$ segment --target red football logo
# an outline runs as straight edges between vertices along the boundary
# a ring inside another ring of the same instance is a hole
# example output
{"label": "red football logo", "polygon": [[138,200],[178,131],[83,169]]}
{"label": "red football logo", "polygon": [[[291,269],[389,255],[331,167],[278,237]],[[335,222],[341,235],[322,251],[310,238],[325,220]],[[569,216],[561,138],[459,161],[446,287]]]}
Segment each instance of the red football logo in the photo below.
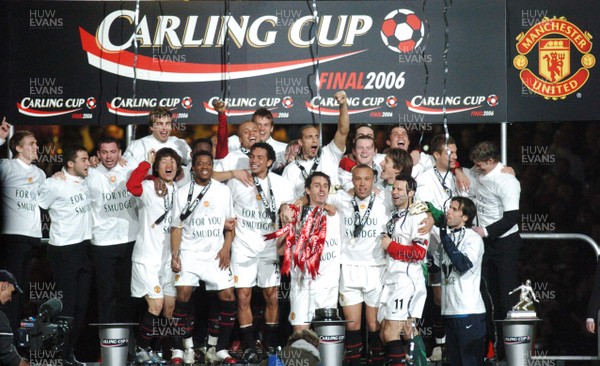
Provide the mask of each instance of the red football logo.
{"label": "red football logo", "polygon": [[422,43],[425,33],[425,24],[413,11],[406,9],[398,9],[389,13],[384,19],[381,29],[381,36],[384,43],[391,50],[398,53],[407,53],[412,51]]}
{"label": "red football logo", "polygon": [[283,98],[282,103],[283,107],[285,108],[289,108],[293,107],[293,98],[288,96],[287,96]]}
{"label": "red football logo", "polygon": [[96,99],[93,97],[89,97],[86,101],[86,105],[91,111],[91,109],[95,109],[97,105]]}
{"label": "red football logo", "polygon": [[396,97],[394,96],[388,96],[386,99],[386,105],[391,108],[395,108],[397,106],[397,102],[398,102]]}
{"label": "red football logo", "polygon": [[491,95],[487,97],[487,102],[489,106],[494,107],[498,105],[499,101],[497,96],[495,95]]}
{"label": "red football logo", "polygon": [[186,109],[190,109],[192,107],[193,103],[192,98],[188,97],[184,97],[182,100],[181,105]]}

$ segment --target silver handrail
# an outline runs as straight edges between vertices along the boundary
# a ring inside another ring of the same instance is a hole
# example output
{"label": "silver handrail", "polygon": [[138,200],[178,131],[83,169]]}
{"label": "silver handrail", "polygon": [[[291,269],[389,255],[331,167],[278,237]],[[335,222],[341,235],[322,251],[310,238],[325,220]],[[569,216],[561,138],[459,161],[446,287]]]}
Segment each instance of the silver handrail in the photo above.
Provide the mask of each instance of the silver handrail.
{"label": "silver handrail", "polygon": [[548,239],[553,240],[576,239],[584,241],[588,243],[592,248],[598,258],[600,255],[600,249],[596,241],[587,235],[575,233],[541,233],[537,234],[525,233],[521,233],[520,235],[522,239],[535,240],[544,240]]}
{"label": "silver handrail", "polygon": [[[587,235],[575,233],[538,233],[534,234],[530,233],[522,233],[520,235],[522,239],[533,240],[566,240],[564,239],[572,240],[574,239],[583,241],[589,244],[592,249],[595,253],[598,261],[600,254],[600,249],[596,241]],[[597,342],[598,347],[597,348],[598,356],[592,356],[532,356],[531,360],[562,360],[566,361],[573,360],[585,360],[589,361],[600,360],[600,337],[598,337]],[[596,325],[598,334],[598,327],[600,324],[600,311],[598,312]]]}

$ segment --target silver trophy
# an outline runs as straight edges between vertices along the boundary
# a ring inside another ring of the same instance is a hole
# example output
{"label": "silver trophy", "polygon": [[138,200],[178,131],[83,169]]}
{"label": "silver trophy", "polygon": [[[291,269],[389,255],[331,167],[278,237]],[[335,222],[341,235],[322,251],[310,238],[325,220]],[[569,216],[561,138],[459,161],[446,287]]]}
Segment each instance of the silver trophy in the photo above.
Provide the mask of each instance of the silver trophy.
{"label": "silver trophy", "polygon": [[535,310],[530,309],[534,302],[540,303],[539,302],[531,286],[531,282],[528,278],[525,283],[508,293],[510,295],[520,290],[520,295],[519,302],[509,311],[507,315],[507,319],[515,319],[532,318],[536,318],[536,314]]}

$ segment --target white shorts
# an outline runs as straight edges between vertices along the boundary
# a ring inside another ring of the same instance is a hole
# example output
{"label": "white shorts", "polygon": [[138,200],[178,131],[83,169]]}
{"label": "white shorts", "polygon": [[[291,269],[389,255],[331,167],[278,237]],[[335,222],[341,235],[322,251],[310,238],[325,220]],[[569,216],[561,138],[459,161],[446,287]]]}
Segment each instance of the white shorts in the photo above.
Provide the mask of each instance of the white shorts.
{"label": "white shorts", "polygon": [[321,308],[337,308],[338,286],[327,288],[321,288],[315,289],[310,286],[307,288],[301,288],[292,283],[290,290],[290,311],[289,320],[292,325],[305,325],[313,319],[315,310]]}
{"label": "white shorts", "polygon": [[424,277],[422,274],[411,278],[404,274],[398,275],[398,281],[394,283],[386,283],[383,289],[377,318],[380,323],[384,319],[397,321],[406,320],[409,318],[421,318],[423,311],[427,294]]}
{"label": "white shorts", "polygon": [[156,265],[149,265],[137,262],[132,262],[131,295],[132,297],[141,298],[147,295],[150,298],[164,298],[164,296],[176,296],[176,290],[174,286],[175,274],[171,271],[170,264]]}
{"label": "white shorts", "polygon": [[231,259],[231,267],[233,274],[234,284],[236,288],[250,288],[256,286],[263,288],[266,288],[279,286],[280,282],[280,270],[278,261],[274,259],[255,257],[250,258],[245,256],[239,256],[232,252]]}
{"label": "white shorts", "polygon": [[364,301],[369,307],[378,307],[383,287],[383,281],[386,271],[386,265],[378,266],[352,265],[342,264],[341,269],[339,292],[339,300],[341,306],[348,306],[362,303]]}
{"label": "white shorts", "polygon": [[223,270],[219,269],[219,260],[213,260],[209,261],[200,261],[196,263],[203,270],[199,271],[182,271],[175,275],[175,286],[192,286],[196,287],[199,286],[199,281],[204,281],[206,286],[206,290],[211,291],[218,291],[233,287],[233,277],[231,269],[227,268]]}

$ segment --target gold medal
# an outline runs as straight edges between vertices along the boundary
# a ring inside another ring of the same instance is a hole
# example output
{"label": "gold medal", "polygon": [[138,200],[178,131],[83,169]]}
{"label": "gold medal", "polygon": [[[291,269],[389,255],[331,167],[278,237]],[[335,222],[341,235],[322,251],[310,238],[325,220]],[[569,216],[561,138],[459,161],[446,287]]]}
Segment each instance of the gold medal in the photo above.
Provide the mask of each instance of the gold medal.
{"label": "gold medal", "polygon": [[116,177],[114,176],[110,176],[110,182],[114,183],[116,181]]}
{"label": "gold medal", "polygon": [[362,204],[358,207],[362,210],[364,210],[366,208],[365,204]]}
{"label": "gold medal", "polygon": [[32,183],[33,182],[33,178],[32,177],[28,177],[27,180],[28,183]]}
{"label": "gold medal", "polygon": [[261,200],[261,196],[262,195],[258,194],[257,193],[256,198],[259,202]]}
{"label": "gold medal", "polygon": [[203,207],[209,207],[210,203],[208,201],[204,201],[203,205],[205,206]]}

